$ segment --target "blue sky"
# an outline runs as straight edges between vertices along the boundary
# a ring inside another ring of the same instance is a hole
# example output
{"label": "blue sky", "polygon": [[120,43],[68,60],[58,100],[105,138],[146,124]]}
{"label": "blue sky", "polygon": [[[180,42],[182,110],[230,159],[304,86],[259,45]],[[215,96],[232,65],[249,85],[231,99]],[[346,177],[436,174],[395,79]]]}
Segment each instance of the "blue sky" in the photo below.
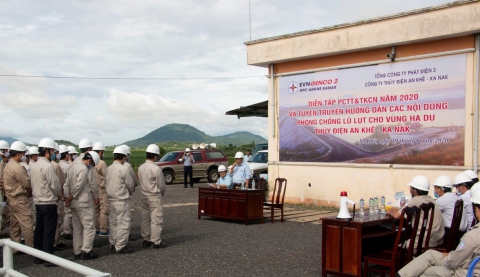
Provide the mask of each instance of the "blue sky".
{"label": "blue sky", "polygon": [[[251,0],[251,35],[249,29],[249,0],[111,1],[0,1],[0,75],[13,75],[104,78],[111,77],[120,79],[96,79],[0,77],[0,136],[11,136],[34,144],[44,137],[70,140],[76,143],[84,137],[110,145],[117,144],[143,136],[155,129],[170,123],[189,124],[210,135],[222,135],[238,131],[247,131],[267,137],[267,118],[243,118],[239,120],[234,116],[226,116],[225,111],[267,100],[267,69],[246,65],[246,47],[243,42],[255,39],[313,29],[447,3],[439,0],[413,1],[370,0],[360,1],[346,0],[324,1]],[[151,80],[125,79],[121,78],[162,78]]]}

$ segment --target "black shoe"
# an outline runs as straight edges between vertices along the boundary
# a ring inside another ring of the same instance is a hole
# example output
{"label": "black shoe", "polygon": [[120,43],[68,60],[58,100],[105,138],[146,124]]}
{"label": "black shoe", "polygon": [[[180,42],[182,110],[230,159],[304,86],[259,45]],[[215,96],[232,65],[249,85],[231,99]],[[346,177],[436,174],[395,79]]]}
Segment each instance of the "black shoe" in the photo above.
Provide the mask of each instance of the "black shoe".
{"label": "black shoe", "polygon": [[93,245],[94,248],[97,248],[102,247],[102,244],[97,242],[94,242]]}
{"label": "black shoe", "polygon": [[72,240],[73,238],[74,237],[70,234],[64,234],[63,237],[63,239],[68,240]]}
{"label": "black shoe", "polygon": [[126,247],[128,246],[125,246],[125,247],[118,251],[116,251],[116,254],[130,254],[134,252],[135,251]]}
{"label": "black shoe", "polygon": [[81,252],[80,257],[81,260],[87,260],[96,259],[98,258],[98,254],[93,252],[93,250],[89,252],[88,253],[84,251]]}
{"label": "black shoe", "polygon": [[34,262],[36,265],[41,264],[45,263],[44,262],[44,260],[37,258],[35,258]]}
{"label": "black shoe", "polygon": [[79,255],[74,255],[74,259],[78,260],[79,259],[80,259],[81,254],[77,254]]}
{"label": "black shoe", "polygon": [[47,260],[44,264],[44,267],[58,267],[58,265],[53,263],[47,262]]}
{"label": "black shoe", "polygon": [[152,242],[144,240],[143,243],[143,248],[149,248],[154,244]]}
{"label": "black shoe", "polygon": [[160,244],[155,244],[151,247],[155,249],[163,248],[167,247],[167,244],[162,241]]}
{"label": "black shoe", "polygon": [[184,186],[184,188],[187,188],[187,186]]}
{"label": "black shoe", "polygon": [[115,245],[111,245],[111,254],[115,254],[116,252]]}
{"label": "black shoe", "polygon": [[132,235],[129,235],[129,241],[134,241],[138,240],[138,238]]}
{"label": "black shoe", "polygon": [[193,186],[190,187],[193,189]]}
{"label": "black shoe", "polygon": [[65,244],[61,243],[60,243],[55,246],[54,247],[54,251],[60,251],[65,250],[66,246]]}

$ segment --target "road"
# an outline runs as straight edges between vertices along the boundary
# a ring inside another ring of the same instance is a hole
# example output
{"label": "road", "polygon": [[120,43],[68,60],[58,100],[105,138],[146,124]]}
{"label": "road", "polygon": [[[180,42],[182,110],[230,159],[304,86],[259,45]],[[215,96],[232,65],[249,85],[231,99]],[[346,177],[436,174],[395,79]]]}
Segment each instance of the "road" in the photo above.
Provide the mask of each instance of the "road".
{"label": "road", "polygon": [[[95,249],[100,255],[99,260],[79,261],[84,265],[117,276],[319,276],[321,272],[321,226],[308,223],[285,222],[265,223],[254,222],[247,226],[237,222],[215,220],[207,218],[197,219],[198,189],[184,188],[182,184],[168,185],[165,201],[163,233],[162,238],[169,246],[165,249],[141,249],[142,240],[130,242],[129,246],[134,248],[136,252],[129,255],[121,255],[109,254],[108,238],[103,237],[95,239],[104,245]],[[28,276],[78,276],[70,271],[60,268],[46,268],[40,265],[34,265],[32,256],[14,256],[14,267]],[[137,191],[134,198],[136,204],[132,231],[134,235],[140,236],[140,228],[139,195]],[[54,254],[72,260],[73,254],[71,241],[65,241],[67,249]],[[207,186],[204,182],[195,186]]]}

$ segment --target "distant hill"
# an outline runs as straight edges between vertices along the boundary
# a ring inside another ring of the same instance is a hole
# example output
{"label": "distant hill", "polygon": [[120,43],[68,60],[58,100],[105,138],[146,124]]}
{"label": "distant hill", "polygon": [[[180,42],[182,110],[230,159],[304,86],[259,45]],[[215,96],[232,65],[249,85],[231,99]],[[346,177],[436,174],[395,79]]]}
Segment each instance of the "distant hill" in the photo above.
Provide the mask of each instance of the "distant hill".
{"label": "distant hill", "polygon": [[237,132],[221,136],[210,136],[190,125],[186,124],[177,124],[175,123],[166,125],[155,130],[143,137],[138,139],[125,142],[128,146],[145,146],[149,144],[171,141],[179,142],[202,143],[200,142],[209,143],[215,143],[218,145],[241,145],[249,143],[253,141],[257,143],[267,143],[266,139],[260,136],[245,131],[241,132]]}
{"label": "distant hill", "polygon": [[13,142],[17,141],[17,139],[10,137],[0,137],[0,140],[4,140],[8,142],[10,146]]}
{"label": "distant hill", "polygon": [[76,147],[78,146],[74,143],[70,141],[66,140],[62,140],[64,139],[60,140],[56,140],[54,141],[60,145],[70,146],[74,146]]}

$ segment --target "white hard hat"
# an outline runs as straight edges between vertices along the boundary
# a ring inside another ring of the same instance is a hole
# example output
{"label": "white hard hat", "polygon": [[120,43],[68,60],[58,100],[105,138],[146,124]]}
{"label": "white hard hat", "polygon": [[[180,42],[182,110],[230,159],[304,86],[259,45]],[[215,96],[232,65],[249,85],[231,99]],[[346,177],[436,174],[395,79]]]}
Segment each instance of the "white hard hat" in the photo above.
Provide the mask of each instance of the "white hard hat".
{"label": "white hard hat", "polygon": [[130,147],[124,144],[122,145],[121,146],[125,148],[127,154],[131,154],[130,149]]}
{"label": "white hard hat", "polygon": [[465,183],[471,182],[471,178],[467,175],[463,173],[461,173],[456,176],[454,180],[454,186],[457,186],[462,184]]}
{"label": "white hard hat", "polygon": [[75,148],[74,146],[67,146],[67,147],[69,154],[76,154],[78,153]]}
{"label": "white hard hat", "polygon": [[476,178],[478,178],[478,177],[477,173],[472,170],[467,170],[462,173],[465,174],[471,178],[469,179],[473,179],[472,180]]}
{"label": "white hard hat", "polygon": [[240,158],[244,158],[244,154],[241,152],[237,152],[235,155],[234,159],[235,157],[235,159]]}
{"label": "white hard hat", "polygon": [[12,150],[22,152],[26,152],[28,149],[24,143],[20,141],[17,141],[13,142],[9,149],[10,150]]}
{"label": "white hard hat", "polygon": [[471,188],[470,191],[471,195],[473,195],[475,191],[479,190],[480,188],[480,182],[475,183]]}
{"label": "white hard hat", "polygon": [[451,180],[448,176],[438,176],[434,182],[433,186],[443,187],[448,188],[452,188],[453,186],[453,184]]}
{"label": "white hard hat", "polygon": [[7,141],[3,140],[0,140],[0,149],[9,149],[9,145]]}
{"label": "white hard hat", "polygon": [[69,151],[67,147],[64,145],[59,145],[59,153],[69,152],[67,151]]}
{"label": "white hard hat", "polygon": [[480,204],[480,183],[476,183],[471,189],[470,191],[471,195],[471,202],[476,204]]}
{"label": "white hard hat", "polygon": [[34,146],[30,146],[28,152],[29,150],[29,155],[39,155],[38,147]]}
{"label": "white hard hat", "polygon": [[105,145],[104,147],[103,143],[99,142],[97,142],[93,144],[93,150],[102,151],[100,150],[105,150]]}
{"label": "white hard hat", "polygon": [[221,172],[226,171],[226,167],[224,165],[220,165],[218,168],[218,172]]}
{"label": "white hard hat", "polygon": [[116,154],[120,154],[127,155],[127,153],[126,149],[122,144],[121,146],[117,146],[114,150],[113,153]]}
{"label": "white hard hat", "polygon": [[29,156],[30,154],[28,148],[25,153],[26,156]]}
{"label": "white hard hat", "polygon": [[79,148],[81,149],[88,148],[92,147],[93,145],[92,141],[86,138],[82,138],[84,139],[80,140],[79,144]]}
{"label": "white hard hat", "polygon": [[53,148],[57,151],[59,151],[59,147],[58,143],[55,142],[55,148]]}
{"label": "white hard hat", "polygon": [[425,176],[419,175],[417,177],[416,175],[408,185],[414,188],[424,191],[429,191],[429,185],[430,187],[429,181]]}
{"label": "white hard hat", "polygon": [[88,151],[88,155],[89,153],[92,158],[96,166],[100,161],[100,157],[97,152],[93,151]]}
{"label": "white hard hat", "polygon": [[146,151],[147,153],[151,153],[159,155],[160,154],[160,150],[158,146],[155,144],[151,144],[147,147]]}
{"label": "white hard hat", "polygon": [[190,150],[191,149],[187,148],[186,147],[185,152],[190,152]]}
{"label": "white hard hat", "polygon": [[56,145],[55,141],[53,139],[49,138],[44,138],[39,142],[38,147],[41,148],[46,148],[55,149]]}

